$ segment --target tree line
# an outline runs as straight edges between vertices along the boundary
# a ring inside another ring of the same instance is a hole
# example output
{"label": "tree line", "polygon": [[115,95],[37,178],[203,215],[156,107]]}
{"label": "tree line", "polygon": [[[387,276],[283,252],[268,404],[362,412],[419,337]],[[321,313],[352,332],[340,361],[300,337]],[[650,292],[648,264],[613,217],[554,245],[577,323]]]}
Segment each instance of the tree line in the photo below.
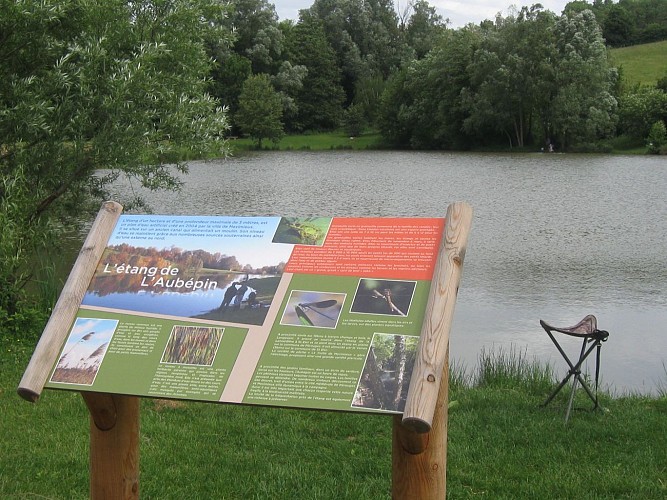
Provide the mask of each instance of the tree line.
{"label": "tree line", "polygon": [[608,47],[667,38],[667,0],[571,1],[559,16],[538,4],[511,10],[509,14],[454,30],[426,0],[409,1],[399,10],[390,0],[315,0],[310,8],[301,10],[298,21],[278,21],[274,6],[266,0],[233,0],[228,26],[235,29],[236,40],[225,51],[218,50],[211,91],[229,106],[233,133],[253,137],[260,147],[265,139],[277,141],[285,133],[332,130],[342,126],[353,136],[368,128],[379,130],[388,146],[405,148],[462,149],[485,147],[525,147],[567,150],[608,150],[606,141],[623,133],[636,142],[648,140],[658,151],[665,142],[663,130],[667,109],[667,73],[656,87],[624,88],[622,76],[609,57]]}

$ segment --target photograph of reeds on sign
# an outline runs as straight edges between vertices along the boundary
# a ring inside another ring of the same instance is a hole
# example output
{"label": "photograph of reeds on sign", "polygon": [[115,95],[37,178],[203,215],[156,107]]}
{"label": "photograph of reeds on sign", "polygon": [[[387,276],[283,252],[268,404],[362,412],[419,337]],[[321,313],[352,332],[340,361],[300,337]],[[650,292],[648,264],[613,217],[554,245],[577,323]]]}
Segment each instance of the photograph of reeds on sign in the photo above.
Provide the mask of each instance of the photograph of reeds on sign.
{"label": "photograph of reeds on sign", "polygon": [[50,380],[51,382],[84,385],[89,385],[93,384],[112,338],[118,324],[118,320],[87,318],[77,318],[72,328]]}
{"label": "photograph of reeds on sign", "polygon": [[173,328],[161,359],[161,363],[166,363],[205,366],[211,366],[215,359],[224,330],[223,328],[209,327],[199,327],[175,325]]}

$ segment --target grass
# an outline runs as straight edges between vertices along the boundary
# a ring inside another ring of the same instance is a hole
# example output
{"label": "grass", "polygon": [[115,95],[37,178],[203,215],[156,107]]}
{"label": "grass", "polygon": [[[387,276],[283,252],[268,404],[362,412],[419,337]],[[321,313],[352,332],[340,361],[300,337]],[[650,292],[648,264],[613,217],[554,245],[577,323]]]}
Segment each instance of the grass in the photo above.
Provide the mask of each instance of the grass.
{"label": "grass", "polygon": [[613,49],[610,50],[612,61],[616,67],[622,67],[622,76],[627,85],[631,87],[637,84],[642,84],[655,85],[660,78],[667,76],[667,40],[658,42]]}
{"label": "grass", "polygon": [[[667,398],[601,396],[606,412],[576,410],[566,427],[564,420],[565,393],[546,408],[540,407],[552,385],[550,369],[538,366],[521,352],[481,353],[479,369],[471,374],[461,367],[453,369],[448,440],[447,489],[449,498],[627,498],[656,499],[667,497]],[[143,498],[299,499],[389,499],[391,495],[391,417],[382,416],[166,401],[143,399],[142,410],[140,493]],[[88,416],[81,397],[73,392],[47,391],[36,405],[21,401],[14,392],[33,348],[3,340],[0,346],[0,499],[76,499],[88,496]],[[577,408],[591,407],[582,391],[578,391]]]}
{"label": "grass", "polygon": [[[341,131],[337,131],[332,133],[312,133],[297,135],[286,135],[281,140],[276,143],[264,140],[262,150],[269,150],[296,151],[305,151],[312,150],[316,151],[329,150],[356,150],[377,149],[382,146],[381,137],[378,133],[372,132],[362,134],[357,137],[351,137]],[[228,141],[234,153],[241,151],[256,150],[255,141],[248,138],[239,138]]]}

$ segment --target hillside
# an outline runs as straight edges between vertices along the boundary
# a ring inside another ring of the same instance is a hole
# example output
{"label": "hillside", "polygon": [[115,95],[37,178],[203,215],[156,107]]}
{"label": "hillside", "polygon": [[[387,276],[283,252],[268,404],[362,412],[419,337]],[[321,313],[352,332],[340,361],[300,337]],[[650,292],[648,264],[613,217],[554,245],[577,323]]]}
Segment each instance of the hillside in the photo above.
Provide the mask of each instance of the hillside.
{"label": "hillside", "polygon": [[622,74],[623,78],[627,84],[632,85],[639,83],[654,85],[658,79],[667,75],[667,40],[664,41],[619,48],[610,50],[611,57],[614,64],[618,67],[622,68]]}

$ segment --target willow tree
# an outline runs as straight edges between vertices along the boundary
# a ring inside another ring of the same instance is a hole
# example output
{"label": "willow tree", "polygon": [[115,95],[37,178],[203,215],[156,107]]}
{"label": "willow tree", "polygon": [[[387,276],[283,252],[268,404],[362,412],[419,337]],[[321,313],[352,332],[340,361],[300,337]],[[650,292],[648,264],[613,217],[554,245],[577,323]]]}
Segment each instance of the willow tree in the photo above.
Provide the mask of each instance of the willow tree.
{"label": "willow tree", "polygon": [[0,259],[0,313],[12,314],[23,289],[33,276],[35,254],[43,250],[55,256],[63,232],[72,230],[88,209],[99,206],[99,201],[108,196],[107,187],[123,174],[150,189],[176,189],[179,184],[177,174],[188,169],[178,160],[179,154],[199,155],[213,151],[222,156],[227,151],[222,136],[227,127],[226,114],[205,91],[211,62],[205,50],[207,39],[225,40],[230,36],[220,28],[224,10],[216,0],[139,0],[135,1],[49,0],[41,2],[21,0],[0,3]]}
{"label": "willow tree", "polygon": [[565,149],[575,144],[591,143],[614,134],[618,118],[618,104],[614,92],[618,75],[617,70],[611,66],[600,28],[593,14],[589,9],[580,13],[561,16],[554,26],[554,36],[556,47],[554,63],[553,95],[546,110],[545,120],[561,148]]}

